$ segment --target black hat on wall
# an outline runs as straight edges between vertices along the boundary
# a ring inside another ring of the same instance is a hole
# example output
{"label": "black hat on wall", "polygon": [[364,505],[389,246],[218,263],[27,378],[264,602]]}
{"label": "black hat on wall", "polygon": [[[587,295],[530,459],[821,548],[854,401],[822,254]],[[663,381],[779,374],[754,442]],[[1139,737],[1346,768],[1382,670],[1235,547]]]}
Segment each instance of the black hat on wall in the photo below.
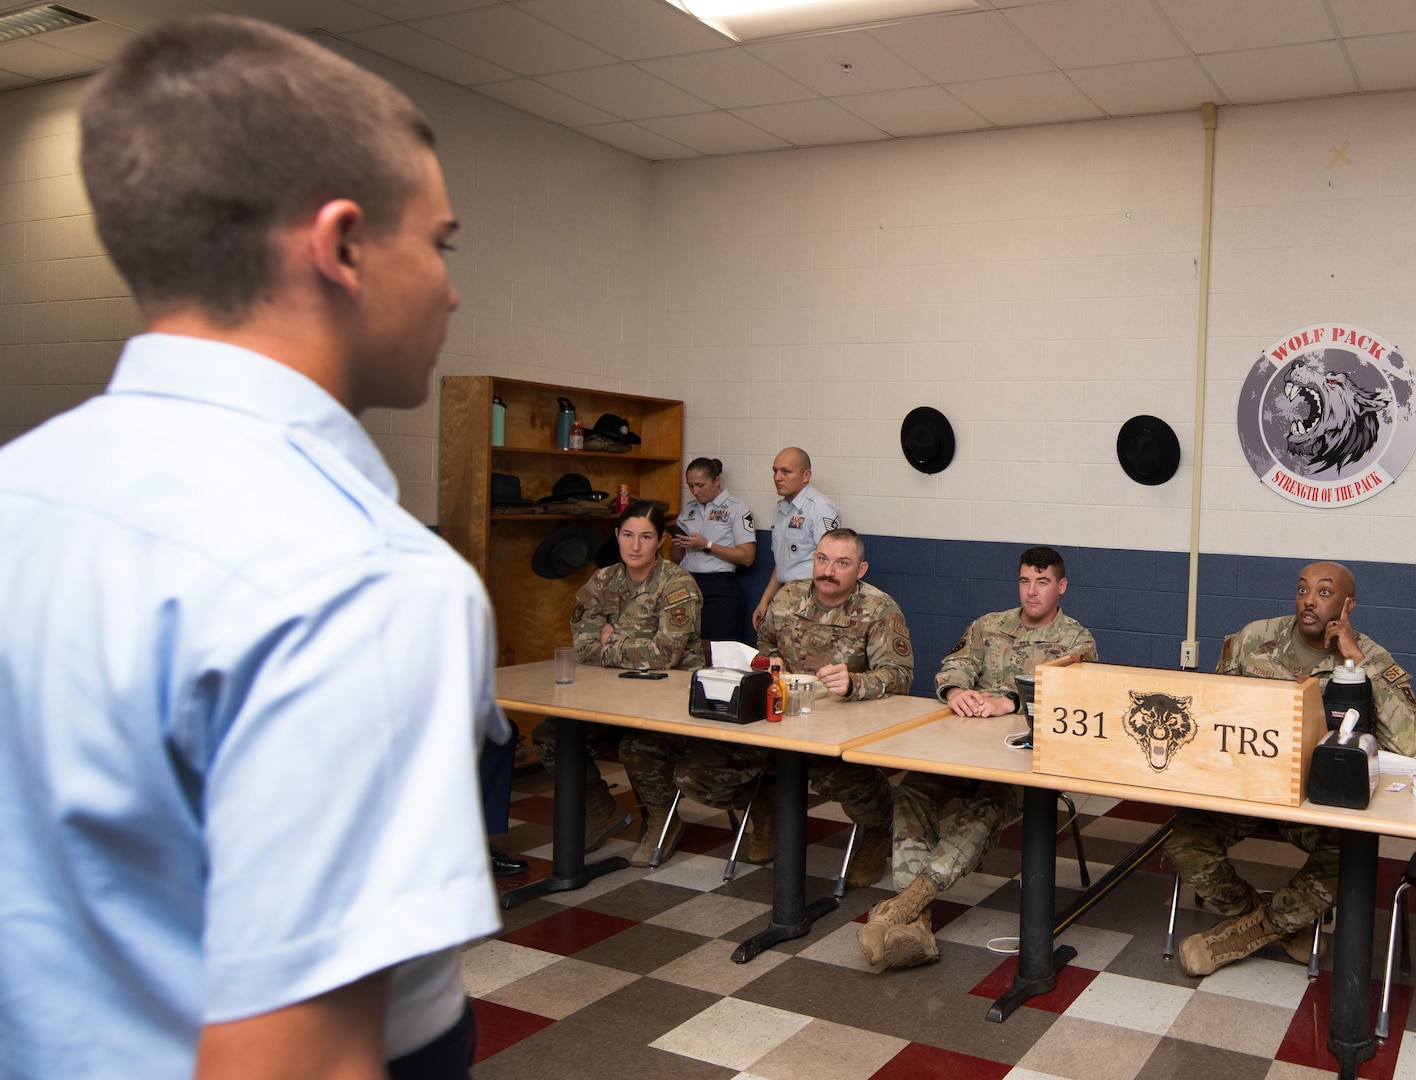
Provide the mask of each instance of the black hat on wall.
{"label": "black hat on wall", "polygon": [[532,569],[538,576],[548,579],[556,579],[568,576],[584,567],[601,543],[601,535],[596,529],[580,524],[568,524],[558,528],[542,540],[532,556]]}
{"label": "black hat on wall", "polygon": [[955,439],[950,421],[939,411],[931,407],[919,407],[912,410],[902,422],[900,438],[903,454],[911,466],[924,473],[931,474],[941,472],[951,463],[955,450]]}
{"label": "black hat on wall", "polygon": [[1137,415],[1129,419],[1121,426],[1117,439],[1117,454],[1119,462],[1128,477],[1140,484],[1151,486],[1163,485],[1174,476],[1180,461],[1180,448],[1177,436],[1165,421],[1150,415]]}

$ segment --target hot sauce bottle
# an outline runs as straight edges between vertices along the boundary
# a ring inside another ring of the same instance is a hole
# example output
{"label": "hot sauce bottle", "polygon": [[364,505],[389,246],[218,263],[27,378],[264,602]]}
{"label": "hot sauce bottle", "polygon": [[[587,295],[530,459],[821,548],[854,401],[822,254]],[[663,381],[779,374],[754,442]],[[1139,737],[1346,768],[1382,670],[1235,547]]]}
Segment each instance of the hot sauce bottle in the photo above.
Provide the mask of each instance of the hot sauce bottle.
{"label": "hot sauce bottle", "polygon": [[770,668],[772,679],[768,692],[766,720],[776,722],[782,720],[785,705],[786,689],[779,663],[773,663]]}

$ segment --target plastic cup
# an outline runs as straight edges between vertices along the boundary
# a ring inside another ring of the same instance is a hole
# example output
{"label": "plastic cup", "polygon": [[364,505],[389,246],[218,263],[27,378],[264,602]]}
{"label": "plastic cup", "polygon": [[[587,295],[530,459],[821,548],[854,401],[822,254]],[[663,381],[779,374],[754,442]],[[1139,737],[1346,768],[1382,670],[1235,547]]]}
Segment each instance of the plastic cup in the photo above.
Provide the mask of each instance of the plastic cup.
{"label": "plastic cup", "polygon": [[576,657],[574,648],[569,647],[555,648],[553,657],[554,671],[554,681],[558,684],[572,684],[575,679]]}

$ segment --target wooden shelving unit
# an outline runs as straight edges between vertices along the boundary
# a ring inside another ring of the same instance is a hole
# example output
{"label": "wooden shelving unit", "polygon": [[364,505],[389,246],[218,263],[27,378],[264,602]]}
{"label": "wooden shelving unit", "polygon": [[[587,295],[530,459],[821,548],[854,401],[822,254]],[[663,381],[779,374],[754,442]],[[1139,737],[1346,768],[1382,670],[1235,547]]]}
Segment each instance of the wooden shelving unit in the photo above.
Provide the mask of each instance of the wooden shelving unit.
{"label": "wooden shelving unit", "polygon": [[[493,472],[518,476],[523,498],[534,501],[550,494],[555,481],[568,472],[583,474],[595,489],[613,493],[620,482],[628,485],[632,498],[659,499],[670,505],[669,517],[677,516],[682,488],[683,402],[558,386],[487,376],[446,376],[442,379],[439,468],[441,535],[479,570],[497,611],[500,664],[549,659],[553,647],[569,644],[569,620],[574,594],[595,569],[594,561],[570,577],[548,581],[533,574],[530,558],[543,538],[568,521],[585,521],[607,540],[611,535],[612,517],[490,512],[490,479]],[[623,417],[642,441],[625,454],[558,450],[556,444],[558,398],[570,398],[587,433],[601,414]],[[492,397],[506,401],[505,446],[490,446]]]}

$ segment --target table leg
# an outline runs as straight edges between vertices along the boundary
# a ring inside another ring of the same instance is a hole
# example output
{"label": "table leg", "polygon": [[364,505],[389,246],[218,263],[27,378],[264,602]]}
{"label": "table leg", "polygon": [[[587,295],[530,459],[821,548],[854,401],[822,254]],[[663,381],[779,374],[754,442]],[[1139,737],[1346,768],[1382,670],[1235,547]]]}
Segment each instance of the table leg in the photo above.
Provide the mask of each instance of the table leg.
{"label": "table leg", "polygon": [[799,752],[777,751],[775,844],[772,918],[768,928],[742,943],[731,957],[735,962],[744,963],[777,943],[805,935],[814,921],[822,915],[839,907],[835,896],[825,896],[808,906],[805,901],[807,780],[808,756]]}
{"label": "table leg", "polygon": [[1053,935],[1056,870],[1056,793],[1048,788],[1025,787],[1023,801],[1022,877],[1018,968],[1012,987],[989,1008],[987,1020],[1001,1023],[1029,998],[1056,989],[1056,969],[1076,957],[1076,949],[1065,945],[1053,950]]}
{"label": "table leg", "polygon": [[583,720],[557,717],[556,764],[554,784],[553,845],[552,871],[550,876],[502,894],[501,907],[508,910],[530,899],[550,893],[578,889],[596,877],[629,866],[628,860],[622,857],[605,858],[587,866],[584,853],[585,775],[587,755],[587,725]]}
{"label": "table leg", "polygon": [[1367,1028],[1369,1018],[1371,967],[1379,835],[1372,833],[1343,830],[1341,834],[1338,877],[1337,914],[1334,925],[1334,949],[1328,1048],[1338,1059],[1340,1080],[1354,1080],[1360,1064],[1375,1055],[1375,1043],[1372,1031]]}

